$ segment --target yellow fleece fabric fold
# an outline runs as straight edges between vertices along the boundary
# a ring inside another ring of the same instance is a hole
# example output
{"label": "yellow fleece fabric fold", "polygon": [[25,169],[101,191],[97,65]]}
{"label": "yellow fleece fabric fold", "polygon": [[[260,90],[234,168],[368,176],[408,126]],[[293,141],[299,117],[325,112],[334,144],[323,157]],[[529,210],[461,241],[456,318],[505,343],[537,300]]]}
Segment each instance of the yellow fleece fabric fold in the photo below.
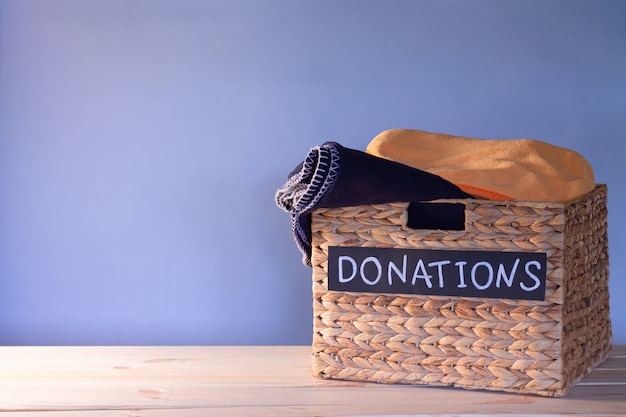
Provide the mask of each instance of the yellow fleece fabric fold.
{"label": "yellow fleece fabric fold", "polygon": [[417,130],[401,129],[391,129],[378,134],[367,146],[366,152],[379,157],[398,162],[435,174],[455,184],[468,193],[478,198],[494,200],[512,200],[542,202],[565,202],[590,192],[596,186],[592,168],[588,161],[577,152],[533,139],[504,139],[492,140],[461,137]]}

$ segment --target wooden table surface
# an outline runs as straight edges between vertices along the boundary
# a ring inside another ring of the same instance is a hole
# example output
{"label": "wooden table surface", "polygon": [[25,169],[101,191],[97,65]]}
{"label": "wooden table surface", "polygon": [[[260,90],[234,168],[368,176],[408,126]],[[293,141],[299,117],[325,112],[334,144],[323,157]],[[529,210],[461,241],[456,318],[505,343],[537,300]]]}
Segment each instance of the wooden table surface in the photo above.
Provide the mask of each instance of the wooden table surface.
{"label": "wooden table surface", "polygon": [[547,398],[535,396],[420,386],[408,386],[321,380],[311,376],[311,348],[307,346],[275,347],[0,347],[0,412],[7,413],[8,417],[99,416],[222,416],[331,416],[514,415],[543,415],[626,416],[626,346],[616,346],[609,360],[575,387],[565,398]]}

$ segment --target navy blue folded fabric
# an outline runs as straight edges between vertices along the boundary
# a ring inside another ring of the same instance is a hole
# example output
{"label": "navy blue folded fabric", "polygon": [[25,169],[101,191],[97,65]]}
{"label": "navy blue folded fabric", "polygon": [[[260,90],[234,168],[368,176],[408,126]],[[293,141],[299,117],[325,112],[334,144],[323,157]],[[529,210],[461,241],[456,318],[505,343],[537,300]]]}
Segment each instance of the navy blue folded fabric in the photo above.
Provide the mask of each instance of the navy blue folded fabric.
{"label": "navy blue folded fabric", "polygon": [[[331,208],[395,202],[422,202],[445,198],[473,198],[450,182],[436,175],[402,164],[371,155],[361,151],[346,148],[335,142],[327,142],[322,145],[311,148],[304,161],[293,171],[289,174],[287,182],[276,191],[275,198],[276,204],[291,215],[293,235],[297,245],[303,255],[303,263],[311,267],[311,212],[319,208]],[[428,225],[428,219],[421,219],[422,225]]]}

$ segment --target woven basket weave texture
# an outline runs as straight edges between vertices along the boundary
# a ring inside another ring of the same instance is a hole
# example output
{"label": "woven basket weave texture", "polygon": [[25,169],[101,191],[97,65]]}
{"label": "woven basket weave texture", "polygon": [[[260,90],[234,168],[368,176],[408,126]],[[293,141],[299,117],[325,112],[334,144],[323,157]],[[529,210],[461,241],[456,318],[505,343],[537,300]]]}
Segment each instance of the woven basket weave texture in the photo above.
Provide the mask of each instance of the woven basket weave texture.
{"label": "woven basket weave texture", "polygon": [[[417,230],[406,227],[408,202],[316,210],[312,219],[313,245],[313,304],[314,308],[313,369],[315,375],[322,378],[388,383],[418,384],[492,390],[562,397],[580,380],[609,356],[612,338],[609,311],[607,215],[607,187],[601,183],[590,193],[569,203],[547,203],[477,200],[439,200],[438,203],[461,203],[465,205],[465,231]],[[328,246],[376,247],[414,249],[543,252],[547,257],[545,301],[484,298],[337,292],[328,290]]]}

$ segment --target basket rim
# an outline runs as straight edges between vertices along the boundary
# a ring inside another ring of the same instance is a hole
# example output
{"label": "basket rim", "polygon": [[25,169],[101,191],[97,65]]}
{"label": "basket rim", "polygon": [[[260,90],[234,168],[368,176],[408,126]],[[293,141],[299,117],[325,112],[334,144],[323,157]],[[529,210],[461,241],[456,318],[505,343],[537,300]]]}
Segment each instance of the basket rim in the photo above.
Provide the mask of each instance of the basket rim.
{"label": "basket rim", "polygon": [[[480,206],[488,205],[495,206],[520,206],[535,208],[563,208],[589,199],[594,194],[607,191],[607,185],[603,183],[597,183],[592,190],[585,194],[564,202],[546,202],[534,201],[512,200],[492,200],[472,198],[464,198],[440,199],[424,201],[422,203],[430,204],[451,203],[463,203],[467,205]],[[349,209],[355,207],[371,206],[372,207],[388,205],[395,206],[403,206],[409,204],[409,201],[392,201],[386,202],[346,206],[318,208],[313,212],[326,212],[338,209]]]}

